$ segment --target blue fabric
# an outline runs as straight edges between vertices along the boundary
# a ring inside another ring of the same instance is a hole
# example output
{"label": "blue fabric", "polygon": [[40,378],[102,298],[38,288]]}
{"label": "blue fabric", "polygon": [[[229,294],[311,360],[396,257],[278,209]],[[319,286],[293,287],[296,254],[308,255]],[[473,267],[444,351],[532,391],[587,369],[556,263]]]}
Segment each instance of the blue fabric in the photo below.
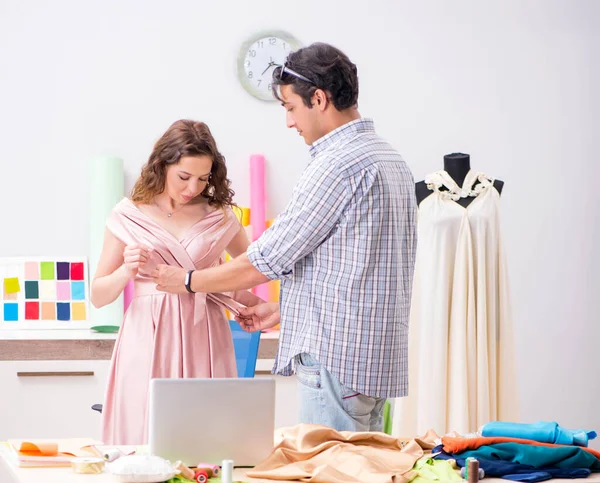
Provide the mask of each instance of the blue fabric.
{"label": "blue fabric", "polygon": [[[584,468],[574,468],[544,467],[539,468],[529,465],[506,461],[496,460],[490,460],[478,457],[479,465],[485,472],[486,476],[503,478],[508,480],[530,482],[534,483],[544,481],[553,478],[573,479],[574,478],[586,478],[591,474],[591,470]],[[444,452],[441,445],[433,449],[434,454],[439,453],[434,458],[443,459],[454,459],[459,467],[464,467],[466,457],[464,452],[459,455],[454,455]]]}
{"label": "blue fabric", "polygon": [[234,349],[236,359],[237,373],[238,377],[243,378],[250,378],[254,377],[260,338],[260,332],[246,333],[236,321],[229,321],[233,339]]}
{"label": "blue fabric", "polygon": [[527,439],[545,443],[572,445],[588,447],[588,441],[597,437],[596,431],[574,430],[564,429],[555,422],[541,422],[529,424],[506,422],[491,422],[484,426],[482,432],[482,436],[487,437],[503,437]]}

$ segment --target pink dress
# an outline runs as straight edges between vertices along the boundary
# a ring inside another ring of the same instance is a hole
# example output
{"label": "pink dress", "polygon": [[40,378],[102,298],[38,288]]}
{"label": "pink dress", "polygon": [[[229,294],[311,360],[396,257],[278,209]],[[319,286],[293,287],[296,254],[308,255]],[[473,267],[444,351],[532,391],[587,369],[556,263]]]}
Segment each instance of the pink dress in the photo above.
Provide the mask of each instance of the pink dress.
{"label": "pink dress", "polygon": [[[225,311],[204,294],[169,294],[157,291],[150,274],[157,264],[167,264],[192,269],[203,269],[220,264],[222,253],[241,227],[230,208],[212,211],[191,227],[180,241],[139,210],[131,200],[125,198],[115,206],[107,221],[107,227],[117,238],[127,245],[135,243],[144,244],[154,249],[147,264],[134,280],[135,295],[126,313],[114,348],[103,410],[103,442],[112,445],[147,444],[147,400],[150,378],[188,378],[235,377],[237,373],[232,337]],[[234,294],[234,298],[248,305],[250,293],[245,291]]]}

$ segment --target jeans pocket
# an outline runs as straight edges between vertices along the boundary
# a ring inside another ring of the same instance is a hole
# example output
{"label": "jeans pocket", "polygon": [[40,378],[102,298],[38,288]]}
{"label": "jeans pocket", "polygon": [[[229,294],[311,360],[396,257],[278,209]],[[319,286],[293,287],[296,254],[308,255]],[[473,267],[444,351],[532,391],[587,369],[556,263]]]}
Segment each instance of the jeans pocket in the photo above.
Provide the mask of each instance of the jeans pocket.
{"label": "jeans pocket", "polygon": [[321,389],[321,366],[313,357],[307,354],[300,354],[295,358],[296,362],[296,376],[298,381],[304,385],[316,389]]}
{"label": "jeans pocket", "polygon": [[355,418],[364,418],[369,417],[377,402],[377,398],[370,397],[353,390],[346,386],[342,385],[341,391],[342,401],[341,401],[343,409],[350,415]]}

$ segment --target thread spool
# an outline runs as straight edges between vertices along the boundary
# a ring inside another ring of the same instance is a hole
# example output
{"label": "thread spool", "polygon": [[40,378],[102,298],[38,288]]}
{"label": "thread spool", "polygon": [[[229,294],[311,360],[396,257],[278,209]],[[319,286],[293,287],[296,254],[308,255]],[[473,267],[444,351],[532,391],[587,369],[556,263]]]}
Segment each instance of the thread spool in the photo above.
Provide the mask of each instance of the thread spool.
{"label": "thread spool", "polygon": [[196,465],[196,469],[200,469],[204,470],[208,473],[208,477],[210,478],[219,476],[220,472],[220,467],[217,465],[215,465],[207,463],[199,463]]}
{"label": "thread spool", "polygon": [[107,462],[112,462],[124,455],[123,454],[119,449],[115,448],[113,448],[106,450],[103,454],[103,459]]}
{"label": "thread spool", "polygon": [[75,458],[71,460],[71,464],[73,471],[77,474],[101,474],[104,470],[105,461],[100,458]]}
{"label": "thread spool", "polygon": [[221,467],[221,482],[224,483],[232,483],[233,475],[233,460],[223,460]]}
{"label": "thread spool", "polygon": [[[465,479],[466,481],[468,471],[466,467],[462,467],[460,471],[461,478]],[[485,476],[485,471],[481,468],[479,468],[478,473],[479,478],[480,480],[484,478]]]}
{"label": "thread spool", "polygon": [[202,469],[197,469],[195,472],[195,481],[198,483],[206,483],[208,480],[208,475],[206,471]]}
{"label": "thread spool", "polygon": [[479,461],[476,459],[471,457],[466,459],[465,465],[461,470],[461,477],[467,480],[468,483],[475,483],[484,478],[485,477],[485,473],[483,469],[479,468]]}
{"label": "thread spool", "polygon": [[201,471],[206,473],[208,478],[211,478],[216,476],[216,475],[213,470],[209,467],[205,466],[200,466],[196,468],[196,472]]}

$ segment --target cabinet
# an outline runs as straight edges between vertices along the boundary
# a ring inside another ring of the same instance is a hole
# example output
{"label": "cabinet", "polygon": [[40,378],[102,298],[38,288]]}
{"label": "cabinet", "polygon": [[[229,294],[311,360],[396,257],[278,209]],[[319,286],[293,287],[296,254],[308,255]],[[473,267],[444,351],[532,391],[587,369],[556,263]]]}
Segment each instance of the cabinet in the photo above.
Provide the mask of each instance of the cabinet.
{"label": "cabinet", "polygon": [[110,364],[110,360],[97,360],[55,361],[0,361],[0,441],[12,438],[59,438],[86,437],[101,439],[101,415],[90,408],[93,404],[102,403]]}
{"label": "cabinet", "polygon": [[[43,439],[88,437],[100,440],[102,415],[90,408],[93,404],[103,403],[110,365],[110,360],[116,334],[94,334],[89,331],[48,331],[0,331],[0,441],[8,439],[36,438]],[[271,333],[261,337],[258,356],[256,377],[274,377],[276,381],[276,403],[275,426],[279,427],[295,425],[298,421],[298,409],[295,377],[270,376],[270,371],[277,348],[277,334]]]}

